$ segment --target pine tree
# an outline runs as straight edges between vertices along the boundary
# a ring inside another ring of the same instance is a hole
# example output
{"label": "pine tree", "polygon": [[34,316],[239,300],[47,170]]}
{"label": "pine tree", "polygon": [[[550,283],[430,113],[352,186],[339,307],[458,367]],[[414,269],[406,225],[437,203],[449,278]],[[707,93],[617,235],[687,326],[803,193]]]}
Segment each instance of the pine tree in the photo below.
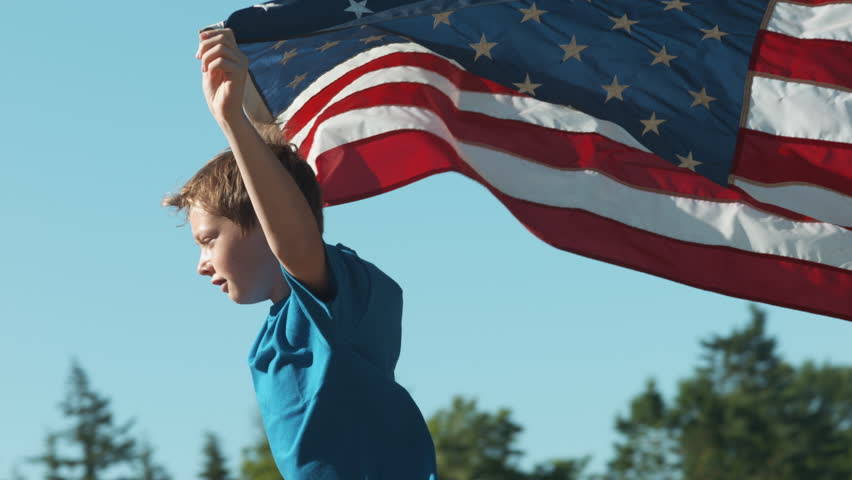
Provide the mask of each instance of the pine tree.
{"label": "pine tree", "polygon": [[474,399],[467,399],[455,396],[449,407],[436,412],[427,422],[435,444],[439,477],[445,480],[577,480],[582,478],[584,470],[590,459],[586,457],[575,459],[556,459],[535,465],[531,472],[522,471],[517,465],[523,453],[516,445],[523,428],[512,419],[512,411],[507,408],[502,408],[493,413],[479,410]]}
{"label": "pine tree", "polygon": [[199,473],[199,477],[205,480],[230,480],[230,474],[226,465],[226,460],[221,451],[218,438],[215,434],[208,432],[205,435],[205,440],[202,452],[204,457],[204,466],[202,472]]}
{"label": "pine tree", "polygon": [[[60,403],[60,409],[72,426],[64,430],[49,433],[46,440],[47,446],[45,454],[31,460],[35,462],[44,464],[47,470],[47,479],[52,480],[101,480],[103,473],[110,468],[120,465],[130,465],[135,460],[134,441],[129,432],[133,424],[132,420],[120,425],[115,425],[109,399],[92,390],[88,377],[80,365],[74,360],[67,384],[68,388],[65,399]],[[62,456],[56,446],[60,440],[77,452],[76,456]]]}
{"label": "pine tree", "polygon": [[691,376],[680,382],[676,398],[667,405],[652,384],[632,401],[630,417],[616,419],[616,427],[623,439],[616,447],[616,456],[610,464],[609,479],[653,479],[718,480],[738,479],[761,480],[794,480],[805,479],[838,480],[852,478],[852,367],[819,366],[809,362],[797,368],[787,363],[778,351],[777,341],[766,332],[766,313],[752,305],[750,323],[725,335],[716,335],[702,342],[703,352],[702,361]]}
{"label": "pine tree", "polygon": [[615,445],[617,455],[609,464],[611,480],[642,480],[646,479],[669,480],[679,478],[677,448],[677,442],[667,424],[667,407],[662,396],[658,391],[654,380],[649,380],[646,385],[646,390],[632,400],[629,417],[616,416],[616,429],[625,440]]}
{"label": "pine tree", "polygon": [[523,453],[515,447],[518,434],[522,431],[522,427],[511,419],[511,411],[505,408],[493,413],[478,411],[475,399],[468,400],[458,396],[453,398],[450,408],[437,411],[427,422],[435,445],[440,477],[445,480],[476,480],[480,479],[509,480],[520,478],[521,474],[516,464]]}
{"label": "pine tree", "polygon": [[242,476],[244,480],[283,480],[272,455],[271,449],[263,427],[262,420],[258,413],[255,418],[258,433],[254,444],[242,450],[243,458],[241,469]]}
{"label": "pine tree", "polygon": [[154,448],[146,441],[140,443],[138,451],[136,466],[136,475],[133,480],[171,480],[171,477],[165,469],[154,461],[153,456]]}
{"label": "pine tree", "polygon": [[66,466],[68,461],[60,457],[57,448],[58,435],[54,433],[48,433],[45,439],[45,453],[40,456],[30,459],[30,462],[43,464],[45,468],[45,480],[66,480],[66,477],[60,475],[60,471],[63,466]]}

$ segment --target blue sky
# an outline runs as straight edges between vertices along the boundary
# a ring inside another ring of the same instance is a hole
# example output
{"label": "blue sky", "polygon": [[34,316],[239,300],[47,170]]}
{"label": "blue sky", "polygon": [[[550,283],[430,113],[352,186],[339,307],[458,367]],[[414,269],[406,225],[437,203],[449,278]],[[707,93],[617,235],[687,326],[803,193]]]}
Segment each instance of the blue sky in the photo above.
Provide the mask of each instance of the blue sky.
{"label": "blue sky", "polygon": [[[0,300],[0,480],[23,458],[40,453],[46,431],[63,426],[58,409],[72,358],[78,358],[97,389],[112,398],[117,419],[137,418],[136,432],[156,446],[156,456],[177,479],[194,478],[200,468],[202,431],[219,433],[234,469],[241,449],[253,439],[254,398],[245,357],[270,303],[240,307],[195,272],[198,250],[181,218],[158,206],[161,195],[176,189],[225,144],[201,94],[196,31],[249,4],[222,0],[130,3],[44,1],[6,3],[0,40],[6,47],[0,84],[3,166]],[[509,407],[526,430],[520,439],[529,464],[556,456],[594,455],[593,467],[599,470],[612,453],[613,418],[653,375],[665,392],[673,392],[678,378],[688,375],[699,357],[698,339],[745,323],[748,303],[559,251],[534,238],[482,187],[456,174],[442,174],[375,198],[327,209],[327,242],[348,245],[393,276],[406,291],[402,354],[396,375],[428,416],[458,394],[478,397],[483,408]],[[852,325],[840,320],[768,306],[770,332],[778,337],[782,351],[793,363],[809,359],[852,365]],[[21,471],[37,479],[38,468],[23,466]]]}

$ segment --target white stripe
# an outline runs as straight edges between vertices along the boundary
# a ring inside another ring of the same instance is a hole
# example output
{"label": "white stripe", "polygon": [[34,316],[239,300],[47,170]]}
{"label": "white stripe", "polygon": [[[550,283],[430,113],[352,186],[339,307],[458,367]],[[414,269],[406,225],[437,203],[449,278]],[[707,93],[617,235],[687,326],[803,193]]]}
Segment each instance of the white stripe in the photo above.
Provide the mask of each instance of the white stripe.
{"label": "white stripe", "polygon": [[815,6],[778,2],[767,26],[767,30],[802,39],[822,39],[844,41],[852,41],[852,4],[844,3]]}
{"label": "white stripe", "polygon": [[397,43],[377,47],[360,53],[349,59],[338,64],[333,68],[316,79],[311,85],[301,92],[277,119],[278,123],[283,125],[314,96],[349,71],[359,67],[371,61],[393,53],[404,52],[429,53],[448,61],[458,68],[463,70],[460,64],[455,61],[436,54],[427,48],[415,43]]}
{"label": "white stripe", "polygon": [[852,143],[852,93],[830,88],[759,76],[755,76],[752,84],[750,104],[746,127],[752,129],[780,136]]}
{"label": "white stripe", "polygon": [[739,187],[759,201],[770,204],[774,204],[811,217],[818,220],[847,227],[852,227],[852,198],[827,188],[806,184],[776,185],[765,185],[751,182],[741,177],[732,177],[731,183]]}
{"label": "white stripe", "polygon": [[458,154],[488,182],[508,195],[519,199],[550,206],[582,209],[614,220],[626,225],[672,238],[698,244],[731,247],[741,250],[787,257],[852,270],[852,232],[828,223],[798,222],[765,213],[745,204],[694,199],[661,194],[633,188],[594,171],[560,170],[502,152],[460,142],[453,137],[439,117],[431,111],[409,107],[383,107],[350,111],[330,119],[322,124],[312,153],[314,157],[330,149],[373,136],[397,130],[422,130],[440,137],[455,149]]}
{"label": "white stripe", "polygon": [[343,89],[315,116],[298,132],[293,135],[291,141],[297,145],[301,145],[320,115],[335,103],[356,93],[378,85],[403,82],[429,85],[441,92],[462,111],[479,113],[500,119],[521,121],[530,124],[570,132],[597,133],[612,140],[643,151],[650,151],[619,126],[614,123],[602,120],[572,109],[527,97],[460,90],[457,86],[445,77],[433,71],[418,67],[406,66],[397,66],[367,73],[352,82]]}

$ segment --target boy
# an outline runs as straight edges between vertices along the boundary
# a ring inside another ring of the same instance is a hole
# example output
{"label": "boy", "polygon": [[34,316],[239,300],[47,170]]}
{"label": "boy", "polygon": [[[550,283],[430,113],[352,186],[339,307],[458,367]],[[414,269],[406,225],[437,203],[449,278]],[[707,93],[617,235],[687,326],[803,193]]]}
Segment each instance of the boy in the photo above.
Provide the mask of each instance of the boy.
{"label": "boy", "polygon": [[249,363],[266,433],[278,468],[287,480],[427,480],[436,478],[434,447],[422,415],[407,392],[393,378],[399,353],[402,298],[399,286],[371,263],[362,260],[348,247],[326,245],[322,238],[322,207],[320,190],[312,170],[290,147],[267,144],[245,115],[241,105],[248,69],[248,60],[239,50],[230,29],[202,31],[197,56],[202,62],[203,89],[209,107],[231,147],[211,160],[177,194],[165,197],[163,204],[185,210],[201,252],[198,274],[209,276],[235,303],[246,304],[269,300],[274,302],[249,354]]}

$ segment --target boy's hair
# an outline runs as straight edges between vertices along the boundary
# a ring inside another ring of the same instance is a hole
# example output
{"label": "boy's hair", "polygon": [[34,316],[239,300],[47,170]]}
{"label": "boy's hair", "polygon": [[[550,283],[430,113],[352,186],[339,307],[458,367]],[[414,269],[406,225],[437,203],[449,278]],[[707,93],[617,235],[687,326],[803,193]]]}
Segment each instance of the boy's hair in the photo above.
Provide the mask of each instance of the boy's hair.
{"label": "boy's hair", "polygon": [[[175,194],[167,194],[160,204],[165,207],[176,207],[179,211],[186,209],[187,219],[190,207],[199,206],[211,214],[227,218],[239,226],[243,232],[247,233],[259,224],[258,220],[232,151],[228,149],[214,157],[204,166]],[[270,143],[267,139],[267,144],[298,186],[315,216],[320,233],[323,233],[323,218],[321,189],[314,173],[309,164],[300,157],[295,146],[291,144]]]}

